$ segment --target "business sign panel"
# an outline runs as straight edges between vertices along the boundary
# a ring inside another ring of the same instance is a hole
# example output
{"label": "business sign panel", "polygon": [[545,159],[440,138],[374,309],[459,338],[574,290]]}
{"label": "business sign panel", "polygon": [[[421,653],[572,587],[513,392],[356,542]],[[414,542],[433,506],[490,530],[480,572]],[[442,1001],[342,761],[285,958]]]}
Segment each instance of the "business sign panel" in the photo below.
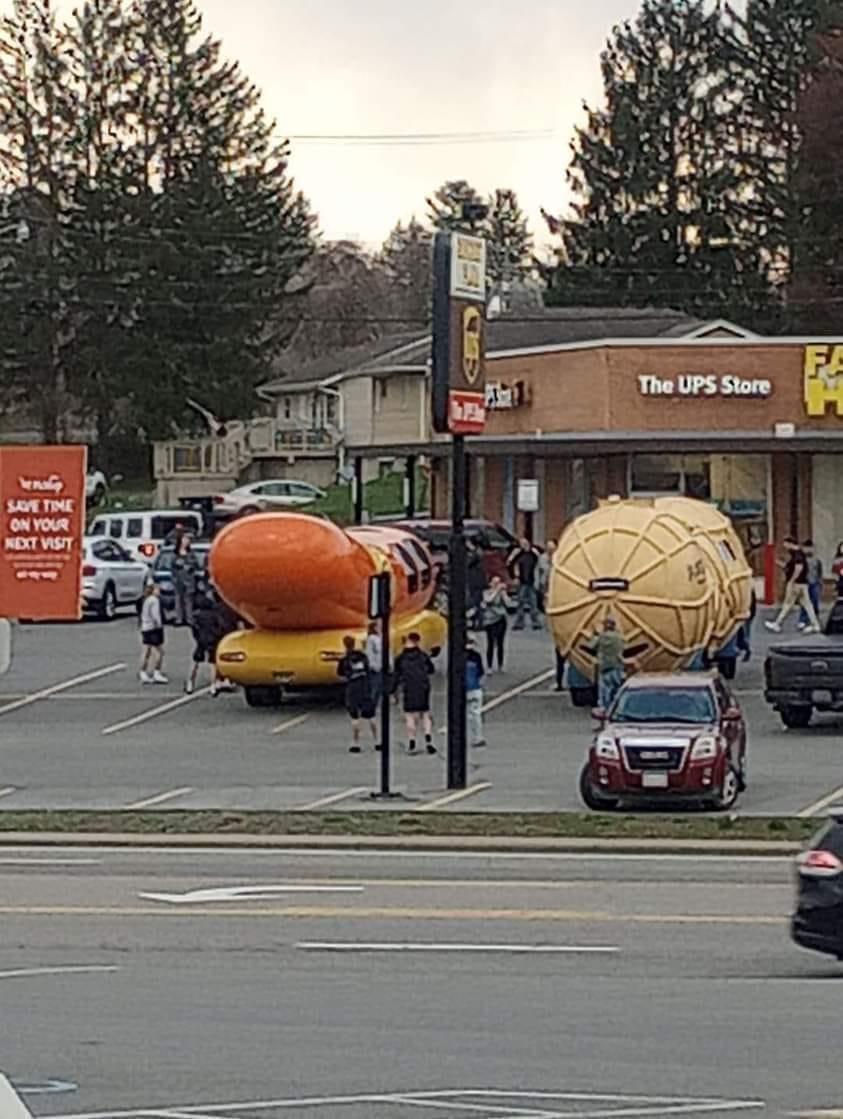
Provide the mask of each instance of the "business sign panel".
{"label": "business sign panel", "polygon": [[806,347],[804,353],[804,398],[806,414],[810,417],[824,417],[830,405],[834,408],[837,416],[843,416],[843,343],[839,344],[814,344]]}
{"label": "business sign panel", "polygon": [[85,519],[86,448],[77,446],[0,447],[0,617],[42,620],[77,620],[81,612],[81,569]]}
{"label": "business sign panel", "polygon": [[433,428],[437,433],[478,434],[484,430],[486,409],[485,366],[485,243],[482,239],[458,233],[438,233],[434,244],[433,363],[432,388]]}

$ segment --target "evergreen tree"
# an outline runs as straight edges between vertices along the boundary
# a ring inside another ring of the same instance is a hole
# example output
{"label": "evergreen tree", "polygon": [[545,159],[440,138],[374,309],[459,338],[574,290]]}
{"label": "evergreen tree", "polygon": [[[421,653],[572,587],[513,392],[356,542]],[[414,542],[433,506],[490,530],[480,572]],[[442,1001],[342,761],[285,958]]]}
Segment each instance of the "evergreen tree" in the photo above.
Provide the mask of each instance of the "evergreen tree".
{"label": "evergreen tree", "polygon": [[559,267],[552,273],[548,302],[555,304],[672,305],[704,317],[728,315],[751,322],[766,302],[766,281],[757,248],[745,235],[736,204],[744,183],[735,155],[736,108],[733,100],[729,61],[723,56],[722,14],[702,0],[645,0],[636,20],[615,29],[601,57],[605,105],[588,110],[587,124],[576,132],[569,180],[575,196],[574,219],[565,223]]}
{"label": "evergreen tree", "polygon": [[487,242],[487,277],[490,288],[508,290],[515,283],[525,278],[533,269],[533,243],[526,218],[521,209],[515,191],[507,189],[497,189],[489,200],[489,211],[482,230]]}
{"label": "evergreen tree", "polygon": [[484,201],[477,191],[464,180],[451,180],[446,182],[427,200],[429,221],[436,230],[459,230],[470,232],[477,229],[482,220],[475,220],[464,216],[464,206],[484,206]]}
{"label": "evergreen tree", "polygon": [[433,235],[413,216],[406,225],[399,222],[390,233],[383,245],[380,257],[389,280],[389,313],[396,329],[422,330],[429,323],[431,311],[432,287],[432,255]]}

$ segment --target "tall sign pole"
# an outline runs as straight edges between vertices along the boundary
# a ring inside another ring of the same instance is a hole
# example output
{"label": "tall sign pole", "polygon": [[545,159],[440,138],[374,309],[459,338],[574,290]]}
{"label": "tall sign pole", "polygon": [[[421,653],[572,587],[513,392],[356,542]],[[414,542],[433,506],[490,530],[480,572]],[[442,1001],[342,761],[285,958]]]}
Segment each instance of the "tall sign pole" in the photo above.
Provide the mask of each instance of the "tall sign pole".
{"label": "tall sign pole", "polygon": [[448,712],[447,773],[449,789],[463,789],[468,782],[465,681],[466,625],[466,553],[464,527],[467,498],[466,435],[482,433],[485,423],[485,295],[486,249],[485,240],[468,234],[439,232],[434,243],[432,387],[433,431],[452,435],[451,486],[452,526],[449,553]]}

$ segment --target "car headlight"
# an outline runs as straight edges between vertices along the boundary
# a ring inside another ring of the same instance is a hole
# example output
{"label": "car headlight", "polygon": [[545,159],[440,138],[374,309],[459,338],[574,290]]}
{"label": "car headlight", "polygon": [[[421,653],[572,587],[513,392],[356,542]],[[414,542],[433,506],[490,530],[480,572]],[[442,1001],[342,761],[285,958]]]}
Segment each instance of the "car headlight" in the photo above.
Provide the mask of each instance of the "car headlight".
{"label": "car headlight", "polygon": [[709,735],[707,736],[702,736],[696,740],[691,753],[691,760],[695,761],[699,761],[716,758],[718,751],[718,743],[716,737]]}
{"label": "car headlight", "polygon": [[600,734],[596,741],[596,754],[598,759],[603,760],[619,760],[620,756],[618,747],[613,737],[607,734]]}

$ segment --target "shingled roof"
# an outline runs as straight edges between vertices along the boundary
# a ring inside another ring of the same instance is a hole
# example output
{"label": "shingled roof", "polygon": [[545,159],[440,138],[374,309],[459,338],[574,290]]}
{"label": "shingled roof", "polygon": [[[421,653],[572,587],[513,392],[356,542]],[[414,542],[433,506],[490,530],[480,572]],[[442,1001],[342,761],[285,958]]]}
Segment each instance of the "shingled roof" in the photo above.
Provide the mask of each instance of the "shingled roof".
{"label": "shingled roof", "polygon": [[[586,342],[626,338],[682,338],[705,326],[703,321],[672,309],[564,307],[544,309],[492,320],[487,327],[487,353],[529,349],[540,349]],[[388,335],[373,343],[341,351],[291,370],[288,374],[263,385],[260,391],[270,395],[281,393],[295,385],[323,382],[333,377],[360,372],[386,372],[398,366],[425,369],[430,356],[431,335],[427,332]]]}

